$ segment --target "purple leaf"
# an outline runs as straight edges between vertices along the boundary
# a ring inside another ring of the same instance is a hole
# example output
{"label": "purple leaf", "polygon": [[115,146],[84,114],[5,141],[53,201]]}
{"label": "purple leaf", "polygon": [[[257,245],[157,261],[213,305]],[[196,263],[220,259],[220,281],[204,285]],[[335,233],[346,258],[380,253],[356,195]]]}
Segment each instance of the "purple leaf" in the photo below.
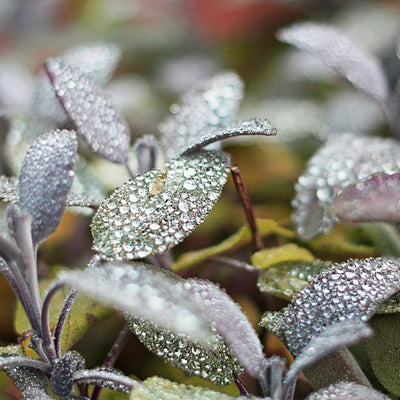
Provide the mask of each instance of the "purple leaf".
{"label": "purple leaf", "polygon": [[127,161],[130,136],[128,127],[125,121],[117,112],[105,96],[101,88],[97,86],[78,68],[70,66],[60,59],[51,59],[46,62],[47,72],[58,97],[69,116],[74,123],[78,132],[84,137],[93,151],[110,161],[123,164]]}
{"label": "purple leaf", "polygon": [[346,187],[334,197],[332,208],[336,216],[342,220],[350,222],[377,221],[396,223],[400,223],[400,173],[389,174],[383,173],[378,173],[366,179]]}
{"label": "purple leaf", "polygon": [[290,351],[296,356],[317,336],[327,327],[337,322],[357,319],[365,322],[373,315],[381,303],[400,290],[400,263],[399,259],[383,258],[369,258],[361,260],[351,260],[334,265],[329,269],[316,276],[310,284],[295,297],[285,311],[285,327],[284,332],[285,340]]}
{"label": "purple leaf", "polygon": [[201,304],[203,312],[214,326],[219,334],[224,338],[232,352],[250,375],[256,378],[260,378],[264,374],[267,364],[259,338],[248,320],[239,307],[226,292],[210,282],[193,279],[188,279],[184,284],[185,290],[195,297],[197,301]]}
{"label": "purple leaf", "polygon": [[389,91],[385,75],[379,61],[369,54],[342,32],[330,26],[326,25],[304,22],[306,23],[299,23],[283,29],[278,33],[278,39],[284,42],[289,43],[301,49],[308,51],[326,63],[336,72],[345,78],[355,86],[377,100],[382,104],[386,103]]}
{"label": "purple leaf", "polygon": [[40,242],[56,229],[64,212],[67,195],[71,186],[74,174],[73,170],[77,149],[77,140],[75,132],[66,130],[55,130],[41,136],[32,144],[23,161],[20,174],[18,190],[20,208],[32,216],[32,236],[35,243]]}
{"label": "purple leaf", "polygon": [[207,135],[231,123],[237,111],[239,103],[242,98],[243,92],[243,85],[241,79],[235,73],[229,72],[225,72],[201,83],[196,87],[184,95],[180,101],[180,105],[175,105],[171,107],[173,115],[166,119],[159,127],[161,134],[161,143],[165,151],[167,160],[178,156],[182,153],[182,149],[187,149],[202,141],[202,137]]}
{"label": "purple leaf", "polygon": [[332,137],[309,161],[306,168],[296,186],[296,195],[292,204],[294,209],[293,218],[298,235],[305,241],[331,229],[337,221],[337,217],[333,214],[331,205],[335,196],[349,185],[355,184],[375,174],[382,172],[390,175],[400,171],[400,161],[398,155],[400,151],[400,145],[398,141],[390,139],[363,137],[350,134],[343,134],[337,137]]}
{"label": "purple leaf", "polygon": [[375,390],[365,386],[352,382],[339,382],[317,392],[313,393],[306,398],[306,400],[373,400],[389,400],[391,398]]}

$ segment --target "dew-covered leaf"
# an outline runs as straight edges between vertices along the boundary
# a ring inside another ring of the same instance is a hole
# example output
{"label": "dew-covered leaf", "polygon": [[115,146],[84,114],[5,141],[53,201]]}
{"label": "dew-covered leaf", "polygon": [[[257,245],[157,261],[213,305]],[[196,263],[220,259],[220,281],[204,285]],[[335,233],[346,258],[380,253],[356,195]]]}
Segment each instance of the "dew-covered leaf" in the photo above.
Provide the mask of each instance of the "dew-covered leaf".
{"label": "dew-covered leaf", "polygon": [[169,277],[164,273],[148,265],[140,263],[127,264],[107,263],[100,267],[88,268],[83,271],[71,271],[61,273],[58,280],[61,284],[75,287],[91,298],[114,306],[133,315],[153,322],[162,327],[173,330],[175,332],[186,334],[199,341],[211,339],[212,335],[208,321],[205,320],[201,306],[183,286],[183,284]]}
{"label": "dew-covered leaf", "polygon": [[54,400],[54,398],[47,393],[44,389],[30,388],[28,388],[22,392],[21,399],[19,400]]}
{"label": "dew-covered leaf", "polygon": [[382,172],[392,174],[400,171],[400,162],[398,156],[400,149],[400,144],[396,141],[391,139],[363,137],[347,134],[343,134],[330,140],[310,159],[304,172],[296,185],[296,195],[293,201],[294,212],[293,217],[298,234],[302,239],[307,240],[332,228],[337,220],[330,207],[335,195],[348,186],[365,179],[372,175]]}
{"label": "dew-covered leaf", "polygon": [[102,204],[93,219],[91,227],[94,240],[94,249],[104,254],[111,259],[133,259],[142,258],[152,254],[162,253],[180,242],[202,223],[219,197],[229,172],[230,160],[229,156],[225,153],[214,151],[202,151],[194,154],[179,158],[166,164],[166,173],[154,170],[130,180],[110,195]]}
{"label": "dew-covered leaf", "polygon": [[376,315],[371,319],[370,323],[374,331],[374,336],[367,340],[365,344],[373,371],[381,384],[391,393],[397,396],[400,396],[400,350],[399,345],[400,313],[387,315]]}
{"label": "dew-covered leaf", "polygon": [[235,122],[229,125],[214,131],[207,132],[197,137],[197,141],[192,143],[190,142],[182,146],[180,154],[185,154],[206,146],[209,144],[225,139],[238,136],[249,136],[253,135],[266,136],[276,136],[277,131],[268,120],[252,119],[252,120]]}
{"label": "dew-covered leaf", "polygon": [[179,384],[160,377],[150,377],[140,384],[134,387],[130,394],[130,400],[153,400],[151,399],[163,400],[177,399],[182,400],[231,400],[235,399],[240,400],[244,400],[248,397],[232,397],[228,395],[199,387],[188,385]]}
{"label": "dew-covered leaf", "polygon": [[332,207],[336,216],[344,221],[353,222],[378,221],[396,223],[400,223],[400,173],[389,174],[383,173],[378,173],[345,188],[334,197]]}
{"label": "dew-covered leaf", "polygon": [[400,290],[400,263],[398,259],[388,258],[368,258],[361,260],[351,260],[334,265],[329,269],[316,276],[311,283],[292,299],[291,303],[285,311],[286,319],[285,341],[289,349],[296,357],[306,345],[326,327],[336,322],[357,319],[365,322],[373,315],[381,303]]}
{"label": "dew-covered leaf", "polygon": [[180,101],[180,105],[176,104],[171,107],[172,115],[165,120],[159,127],[161,134],[161,143],[165,151],[167,159],[171,159],[178,156],[182,153],[182,149],[186,149],[202,141],[202,137],[210,134],[210,132],[215,131],[231,123],[237,111],[239,103],[243,95],[243,84],[239,76],[232,72],[226,72],[217,75],[210,79],[200,84],[185,94]]}
{"label": "dew-covered leaf", "polygon": [[390,400],[389,397],[371,388],[352,382],[340,382],[332,385],[326,388],[320,390],[307,396],[306,400],[366,400],[364,399],[373,400]]}
{"label": "dew-covered leaf", "polygon": [[126,319],[131,330],[136,334],[138,338],[147,348],[158,356],[163,358],[167,362],[175,366],[190,375],[196,375],[211,382],[216,385],[220,386],[227,385],[233,382],[234,378],[233,374],[239,375],[244,371],[220,335],[214,332],[214,339],[208,344],[195,343],[190,337],[157,327],[154,323],[126,315]]}
{"label": "dew-covered leaf", "polygon": [[285,378],[285,383],[294,382],[298,374],[305,368],[342,347],[351,345],[356,343],[371,336],[373,332],[369,326],[360,321],[353,321],[349,321],[337,322],[323,329],[319,335],[312,338],[308,345],[304,347],[291,365],[289,370]]}
{"label": "dew-covered leaf", "polygon": [[18,182],[17,178],[4,176],[0,176],[0,200],[6,202],[18,203]]}
{"label": "dew-covered leaf", "polygon": [[330,267],[331,263],[320,260],[315,260],[313,261],[299,261],[285,262],[270,266],[259,274],[257,285],[258,289],[263,293],[270,294],[286,300],[290,301],[293,296],[298,293],[311,282],[311,280],[323,270]]}
{"label": "dew-covered leaf", "polygon": [[[175,271],[179,271],[189,267],[194,264],[201,262],[211,257],[240,246],[243,246],[251,242],[252,238],[252,234],[250,228],[246,225],[229,237],[217,245],[212,246],[195,251],[187,252],[178,258],[177,261],[172,264],[172,269]],[[293,239],[295,234],[291,231],[279,225],[275,220],[265,219],[258,218],[256,222],[259,229],[260,235],[265,236],[274,234],[289,239]]]}
{"label": "dew-covered leaf", "polygon": [[104,94],[101,88],[94,84],[79,68],[73,67],[67,64],[60,59],[51,59],[46,62],[47,72],[56,92],[57,96],[71,119],[74,123],[78,132],[85,138],[92,150],[107,160],[122,164],[127,162],[130,136],[127,124],[114,108]]}
{"label": "dew-covered leaf", "polygon": [[248,320],[239,307],[226,292],[210,282],[194,279],[187,279],[184,284],[185,289],[190,293],[202,304],[203,312],[214,326],[216,330],[225,340],[233,354],[251,376],[258,378],[264,373],[267,364],[259,338]]}
{"label": "dew-covered leaf", "polygon": [[32,144],[23,161],[19,178],[18,190],[20,208],[32,215],[32,235],[34,242],[39,242],[44,239],[57,228],[64,211],[66,199],[71,186],[74,174],[73,170],[77,149],[77,140],[75,132],[66,130],[55,130],[41,136]]}
{"label": "dew-covered leaf", "polygon": [[377,59],[367,52],[344,33],[328,25],[305,22],[295,24],[287,28],[282,29],[278,34],[278,38],[282,41],[293,45],[314,55],[323,61],[333,69],[337,73],[345,78],[357,88],[365,92],[372,97],[378,100],[382,105],[386,102],[389,90],[383,69]]}

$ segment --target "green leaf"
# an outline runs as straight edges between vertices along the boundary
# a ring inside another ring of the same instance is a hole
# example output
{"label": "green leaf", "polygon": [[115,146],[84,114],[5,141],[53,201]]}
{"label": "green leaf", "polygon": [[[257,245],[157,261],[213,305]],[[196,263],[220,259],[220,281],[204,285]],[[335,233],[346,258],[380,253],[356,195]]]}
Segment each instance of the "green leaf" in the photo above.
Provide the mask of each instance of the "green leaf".
{"label": "green leaf", "polygon": [[[245,245],[251,242],[252,238],[252,234],[250,229],[248,226],[244,226],[238,231],[220,243],[197,251],[188,252],[183,255],[171,266],[174,271],[180,271],[191,266],[192,265],[204,261],[206,259],[237,247]],[[275,221],[268,219],[257,219],[256,221],[261,235],[265,236],[273,234],[281,236],[285,238],[291,239],[295,236],[293,232],[281,226]]]}
{"label": "green leaf", "polygon": [[400,338],[399,334],[400,330],[400,314],[392,314],[390,315],[375,315],[369,322],[375,332],[374,336],[367,340],[365,344],[368,352],[373,370],[380,383],[391,393],[397,396],[400,396],[400,349],[399,344]]}
{"label": "green leaf", "polygon": [[174,399],[185,400],[234,400],[232,399],[241,400],[247,399],[244,397],[232,397],[228,395],[198,387],[179,384],[160,377],[150,377],[140,384],[134,387],[130,394],[130,400],[170,400]]}
{"label": "green leaf", "polygon": [[[300,292],[304,287],[308,285],[311,280],[323,270],[329,267],[331,263],[320,260],[309,261],[294,261],[275,264],[262,271],[259,275],[257,285],[260,291],[267,294],[271,294],[280,298],[290,301],[292,296]],[[262,262],[261,257],[257,256],[257,264],[262,266]],[[268,259],[265,263],[268,263]]]}

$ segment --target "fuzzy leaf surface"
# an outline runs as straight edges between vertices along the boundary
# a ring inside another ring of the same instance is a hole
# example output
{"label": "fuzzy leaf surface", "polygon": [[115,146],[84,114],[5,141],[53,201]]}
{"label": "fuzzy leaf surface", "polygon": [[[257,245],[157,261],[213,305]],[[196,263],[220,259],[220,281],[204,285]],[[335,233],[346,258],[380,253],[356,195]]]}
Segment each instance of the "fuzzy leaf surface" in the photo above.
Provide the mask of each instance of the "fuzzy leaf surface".
{"label": "fuzzy leaf surface", "polygon": [[267,364],[259,338],[248,320],[239,307],[226,292],[210,282],[193,279],[187,279],[184,284],[185,289],[195,297],[203,305],[203,311],[215,328],[218,333],[223,337],[234,355],[239,361],[250,375],[257,378],[264,372]]}
{"label": "fuzzy leaf surface", "polygon": [[388,174],[382,172],[373,175],[352,185],[348,186],[335,196],[332,206],[337,217],[344,221],[353,222],[378,221],[393,223],[400,223],[400,173]]}
{"label": "fuzzy leaf surface", "polygon": [[47,72],[56,92],[57,96],[71,119],[74,123],[78,132],[85,138],[91,149],[102,157],[110,161],[123,164],[127,162],[130,136],[128,127],[123,118],[119,115],[110,102],[105,96],[101,88],[94,84],[79,68],[73,67],[67,64],[60,59],[51,59],[46,62]]}
{"label": "fuzzy leaf surface", "polygon": [[61,284],[75,287],[91,298],[114,306],[133,315],[152,321],[161,327],[173,330],[174,332],[186,334],[199,341],[212,339],[212,334],[208,323],[205,319],[201,304],[185,289],[182,283],[170,278],[151,266],[141,263],[126,264],[116,263],[107,263],[101,266],[80,271],[70,271],[61,273],[58,280]]}
{"label": "fuzzy leaf surface", "polygon": [[304,172],[296,185],[296,195],[292,204],[294,208],[293,219],[299,236],[304,240],[308,240],[331,229],[338,219],[332,209],[332,201],[337,194],[348,186],[359,182],[377,173],[394,174],[400,170],[400,162],[398,156],[400,149],[400,144],[396,140],[381,138],[370,138],[357,136],[350,134],[343,134],[329,140],[309,161]]}
{"label": "fuzzy leaf surface", "polygon": [[44,389],[30,388],[28,388],[22,392],[21,400],[54,400],[54,398],[47,393]]}
{"label": "fuzzy leaf surface", "polygon": [[389,93],[388,84],[382,67],[377,59],[366,51],[342,32],[328,25],[305,22],[295,24],[287,28],[282,29],[278,34],[279,40],[293,45],[314,55],[323,61],[337,73],[346,79],[357,88],[363,91],[383,104],[386,102]]}
{"label": "fuzzy leaf surface", "polygon": [[18,186],[19,204],[21,208],[32,216],[32,236],[35,243],[39,242],[44,239],[57,228],[64,212],[67,195],[71,186],[74,174],[73,170],[77,149],[77,140],[75,132],[66,130],[55,130],[37,138],[26,154],[22,164]]}
{"label": "fuzzy leaf surface", "polygon": [[336,322],[356,319],[366,322],[375,312],[381,303],[400,290],[400,263],[399,259],[381,258],[368,258],[361,260],[351,260],[334,265],[314,278],[312,282],[297,295],[285,311],[286,320],[285,338],[288,348],[296,357],[304,347],[326,327]]}
{"label": "fuzzy leaf surface", "polygon": [[172,159],[180,155],[184,151],[193,146],[204,141],[211,133],[231,123],[236,112],[243,95],[243,84],[239,76],[232,72],[227,72],[216,75],[212,78],[201,83],[193,89],[187,92],[180,100],[180,105],[177,104],[171,107],[173,114],[169,117],[160,125],[159,129],[161,133],[161,142],[168,160]]}
{"label": "fuzzy leaf surface", "polygon": [[364,400],[366,399],[371,400],[390,400],[389,397],[375,390],[365,386],[352,382],[339,382],[318,391],[309,395],[306,400]]}
{"label": "fuzzy leaf surface", "polygon": [[230,159],[226,153],[215,151],[201,151],[191,155],[181,157],[166,164],[166,173],[154,170],[130,180],[111,194],[102,204],[92,220],[92,233],[94,240],[94,249],[104,254],[110,259],[136,259],[163,252],[179,243],[204,221],[220,195],[229,173]]}

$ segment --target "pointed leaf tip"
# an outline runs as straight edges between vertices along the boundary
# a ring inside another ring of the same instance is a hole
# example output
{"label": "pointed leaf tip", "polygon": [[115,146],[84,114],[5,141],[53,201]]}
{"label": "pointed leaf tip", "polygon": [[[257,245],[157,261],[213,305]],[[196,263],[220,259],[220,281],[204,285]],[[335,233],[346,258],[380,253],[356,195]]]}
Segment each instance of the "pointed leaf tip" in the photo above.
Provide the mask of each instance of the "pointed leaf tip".
{"label": "pointed leaf tip", "polygon": [[101,156],[110,161],[123,164],[127,162],[130,136],[127,124],[124,120],[117,112],[110,102],[105,96],[101,88],[94,84],[79,68],[70,66],[60,59],[49,59],[46,63],[47,72],[58,97],[70,118],[74,123],[78,132],[83,135],[92,150]]}
{"label": "pointed leaf tip", "polygon": [[29,149],[24,158],[21,169],[18,188],[19,202],[21,209],[32,216],[32,236],[35,243],[39,242],[44,239],[57,228],[64,211],[67,195],[71,186],[74,174],[73,170],[77,149],[77,140],[75,132],[67,130],[54,130],[38,138]]}

